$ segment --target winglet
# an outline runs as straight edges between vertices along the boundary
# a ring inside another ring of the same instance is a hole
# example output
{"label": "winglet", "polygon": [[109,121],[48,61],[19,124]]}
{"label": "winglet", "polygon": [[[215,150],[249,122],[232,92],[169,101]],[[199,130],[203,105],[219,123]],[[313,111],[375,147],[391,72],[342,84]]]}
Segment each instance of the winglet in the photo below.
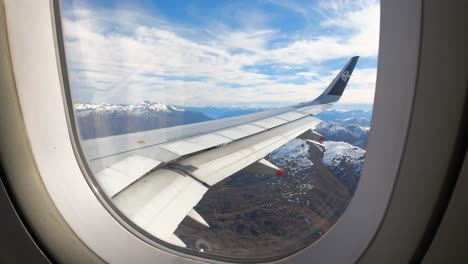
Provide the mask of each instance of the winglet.
{"label": "winglet", "polygon": [[322,103],[329,103],[337,101],[341,97],[348,82],[351,76],[357,62],[360,56],[353,56],[348,62],[330,84],[327,88],[317,99]]}

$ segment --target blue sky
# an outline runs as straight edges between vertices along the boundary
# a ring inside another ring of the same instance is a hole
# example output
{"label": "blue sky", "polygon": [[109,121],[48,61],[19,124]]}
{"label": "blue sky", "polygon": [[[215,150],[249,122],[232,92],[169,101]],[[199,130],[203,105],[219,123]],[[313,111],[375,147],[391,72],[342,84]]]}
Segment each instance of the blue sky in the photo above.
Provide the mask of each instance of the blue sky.
{"label": "blue sky", "polygon": [[372,104],[375,86],[378,47],[379,15],[379,2],[372,0],[359,0],[295,1],[291,0],[201,1],[81,1],[67,0],[62,2],[63,24],[67,59],[73,97],[76,102],[103,103],[136,103],[146,100],[171,104],[196,106],[213,105],[244,105],[281,106],[311,100],[322,91],[351,56],[357,55],[362,56],[342,99],[342,104]]}

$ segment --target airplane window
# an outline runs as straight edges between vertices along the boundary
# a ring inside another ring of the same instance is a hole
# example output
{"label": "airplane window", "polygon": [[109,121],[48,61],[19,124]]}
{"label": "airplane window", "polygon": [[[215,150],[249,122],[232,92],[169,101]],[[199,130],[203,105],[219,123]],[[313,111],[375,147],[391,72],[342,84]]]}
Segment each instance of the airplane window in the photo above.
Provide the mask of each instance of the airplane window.
{"label": "airplane window", "polygon": [[374,0],[352,1],[341,0],[325,1],[320,0],[190,1],[63,0],[60,4],[67,73],[77,135],[88,171],[92,173],[91,182],[117,212],[137,231],[159,245],[203,257],[258,261],[279,259],[308,247],[327,233],[339,219],[348,206],[359,183],[369,135],[377,68],[380,3]]}

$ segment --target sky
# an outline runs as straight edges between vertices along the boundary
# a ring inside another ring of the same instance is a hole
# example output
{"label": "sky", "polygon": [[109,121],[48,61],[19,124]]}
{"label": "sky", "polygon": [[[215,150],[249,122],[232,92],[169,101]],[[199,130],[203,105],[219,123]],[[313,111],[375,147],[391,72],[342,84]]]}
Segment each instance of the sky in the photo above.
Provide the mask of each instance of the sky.
{"label": "sky", "polygon": [[228,1],[222,0],[176,1],[64,0],[62,4],[62,19],[68,71],[74,102],[95,103],[128,104],[149,101],[182,106],[283,106],[311,100],[322,92],[351,57],[357,55],[361,57],[341,99],[340,104],[373,104],[377,66],[380,10],[379,2],[374,0],[260,0]]}

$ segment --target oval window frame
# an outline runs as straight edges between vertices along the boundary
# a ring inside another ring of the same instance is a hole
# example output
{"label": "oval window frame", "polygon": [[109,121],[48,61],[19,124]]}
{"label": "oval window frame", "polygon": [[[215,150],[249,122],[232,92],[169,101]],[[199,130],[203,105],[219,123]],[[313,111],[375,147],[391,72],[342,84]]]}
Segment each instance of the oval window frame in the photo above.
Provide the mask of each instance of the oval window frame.
{"label": "oval window frame", "polygon": [[[56,207],[71,229],[87,246],[105,261],[115,263],[133,261],[178,261],[182,260],[197,261],[206,259],[166,248],[162,250],[149,244],[145,238],[133,233],[130,228],[107,208],[97,189],[88,182],[90,177],[80,157],[80,153],[73,135],[69,110],[64,103],[66,76],[60,60],[60,43],[55,22],[58,8],[56,3],[18,1],[18,5],[10,2],[5,10],[12,63],[20,105],[31,149],[43,183]],[[422,3],[418,1],[411,2],[382,0],[381,5],[381,29],[378,76],[374,111],[368,151],[361,182],[347,210],[333,228],[321,239],[307,248],[283,260],[308,263],[312,261],[338,263],[348,263],[350,259],[356,260],[363,252],[377,230],[385,212],[397,174],[408,128],[418,68],[421,14]],[[39,106],[50,114],[38,117],[36,109]],[[393,21],[397,15],[401,16],[404,11],[406,20]],[[398,110],[391,105],[392,100],[401,102]],[[367,203],[370,197],[375,206],[370,211]],[[38,30],[33,35],[31,29]],[[367,222],[360,221],[364,216]],[[20,19],[26,16],[28,20]]]}

